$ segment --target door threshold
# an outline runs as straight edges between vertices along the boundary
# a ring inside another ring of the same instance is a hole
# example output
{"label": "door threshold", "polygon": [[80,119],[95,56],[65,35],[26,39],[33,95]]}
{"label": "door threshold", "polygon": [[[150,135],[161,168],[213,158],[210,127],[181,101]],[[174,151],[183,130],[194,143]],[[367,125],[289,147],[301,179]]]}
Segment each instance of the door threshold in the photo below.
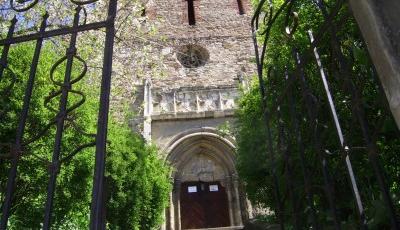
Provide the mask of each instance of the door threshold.
{"label": "door threshold", "polygon": [[243,226],[229,226],[227,227],[223,227],[209,228],[193,229],[184,229],[187,230],[241,230],[245,227]]}

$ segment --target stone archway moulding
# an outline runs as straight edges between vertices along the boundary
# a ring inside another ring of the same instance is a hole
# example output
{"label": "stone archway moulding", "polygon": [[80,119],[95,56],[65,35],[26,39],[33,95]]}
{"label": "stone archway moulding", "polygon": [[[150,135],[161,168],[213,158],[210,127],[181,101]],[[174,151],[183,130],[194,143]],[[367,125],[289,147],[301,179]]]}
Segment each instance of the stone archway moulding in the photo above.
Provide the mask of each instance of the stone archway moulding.
{"label": "stone archway moulding", "polygon": [[172,138],[163,151],[166,155],[165,160],[176,166],[177,171],[172,176],[174,179],[174,191],[171,195],[171,201],[169,210],[166,218],[169,220],[167,225],[162,228],[165,229],[169,229],[180,230],[180,192],[181,176],[179,171],[183,169],[188,161],[195,155],[205,150],[209,156],[211,156],[222,165],[223,165],[226,177],[225,179],[228,193],[230,220],[231,226],[242,226],[242,212],[240,203],[241,199],[239,192],[237,173],[235,166],[235,158],[234,153],[236,148],[234,139],[228,136],[222,136],[220,132],[217,129],[209,127],[193,129],[178,134]]}
{"label": "stone archway moulding", "polygon": [[191,129],[187,131],[179,133],[172,139],[164,150],[163,152],[167,153],[167,159],[169,159],[169,156],[174,148],[184,141],[190,138],[198,136],[211,137],[218,139],[226,144],[230,147],[231,147],[233,152],[236,148],[236,144],[233,138],[229,137],[230,136],[223,137],[221,136],[219,131],[217,129],[210,127],[205,127],[203,128]]}
{"label": "stone archway moulding", "polygon": [[227,173],[233,177],[237,177],[237,172],[235,166],[235,160],[234,153],[236,148],[234,139],[228,136],[224,137],[219,134],[221,134],[217,129],[210,127],[204,127],[202,128],[192,129],[178,134],[172,139],[164,150],[166,154],[165,160],[175,166],[178,170],[182,169],[190,154],[195,154],[197,153],[196,149],[203,148],[215,154],[211,156],[222,163],[228,171]]}

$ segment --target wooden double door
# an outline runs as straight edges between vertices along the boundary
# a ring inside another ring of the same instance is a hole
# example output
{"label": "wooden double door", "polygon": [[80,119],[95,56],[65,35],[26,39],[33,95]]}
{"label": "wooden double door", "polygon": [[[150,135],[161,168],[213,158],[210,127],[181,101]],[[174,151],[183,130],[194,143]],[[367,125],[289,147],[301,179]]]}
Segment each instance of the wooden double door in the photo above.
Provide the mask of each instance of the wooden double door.
{"label": "wooden double door", "polygon": [[181,184],[180,199],[180,203],[181,225],[182,229],[189,229],[210,228],[230,226],[228,200],[226,190],[219,181],[213,182],[203,182],[199,181],[197,182],[186,182]]}

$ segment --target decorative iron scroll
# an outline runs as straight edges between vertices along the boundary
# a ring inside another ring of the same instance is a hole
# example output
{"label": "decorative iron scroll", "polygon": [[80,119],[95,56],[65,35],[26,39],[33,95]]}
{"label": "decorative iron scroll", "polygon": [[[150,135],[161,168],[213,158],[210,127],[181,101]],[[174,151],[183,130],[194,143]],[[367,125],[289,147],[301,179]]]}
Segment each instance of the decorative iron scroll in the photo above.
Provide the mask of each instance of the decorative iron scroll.
{"label": "decorative iron scroll", "polygon": [[[10,3],[11,9],[15,11],[16,12],[24,12],[29,10],[39,3],[39,0],[10,0]],[[80,1],[78,0],[69,0],[73,3],[79,6],[81,6],[97,2],[100,0],[84,0]]]}
{"label": "decorative iron scroll", "polygon": [[[367,229],[372,217],[367,217],[366,210],[371,208],[373,197],[359,186],[360,182],[355,179],[365,175],[357,174],[360,162],[355,166],[353,161],[355,157],[352,153],[362,150],[364,156],[356,156],[365,160],[363,167],[372,168],[385,208],[386,213],[390,220],[386,227],[399,230],[399,217],[379,158],[379,149],[376,142],[383,122],[370,119],[372,112],[379,106],[379,111],[385,111],[382,119],[392,119],[385,97],[379,82],[368,83],[375,80],[373,76],[366,82],[356,79],[361,75],[355,71],[357,60],[353,50],[346,47],[343,34],[350,38],[357,48],[366,50],[346,2],[341,0],[333,1],[315,0],[305,1],[287,0],[283,1],[261,0],[257,6],[252,21],[252,32],[255,51],[260,93],[262,97],[262,107],[267,133],[266,142],[269,160],[272,166],[271,173],[273,192],[275,200],[275,213],[282,230],[291,225],[294,229],[321,229],[332,226],[336,229],[345,229],[342,210],[336,205],[341,202],[336,185],[343,179],[331,176],[338,173],[331,168],[332,162],[340,156],[339,166],[345,170],[355,209],[351,212],[358,215],[357,228]],[[382,96],[381,105],[375,104],[371,111],[366,110],[363,89],[366,84],[376,90],[378,97]],[[314,161],[319,162],[322,181],[315,180],[310,168]],[[303,179],[296,178],[293,172],[293,168],[299,168]],[[363,141],[348,138],[356,130]],[[326,136],[337,138],[337,143],[334,147],[327,140]],[[315,199],[326,199],[326,207],[321,207]],[[374,67],[363,64],[369,68],[365,72],[375,74]],[[351,116],[340,116],[344,108],[350,112]],[[327,214],[329,221],[321,220],[322,213]],[[283,168],[279,168],[277,162],[282,159]],[[286,184],[279,183],[285,177]],[[279,30],[282,35],[275,35]],[[320,186],[324,192],[319,191]]]}
{"label": "decorative iron scroll", "polygon": [[22,12],[27,11],[35,6],[39,1],[40,0],[24,0],[20,1],[10,0],[10,5],[13,10],[17,12]]}
{"label": "decorative iron scroll", "polygon": [[[25,90],[22,109],[20,115],[14,143],[0,143],[0,156],[11,159],[11,166],[8,177],[5,198],[2,202],[2,212],[0,229],[6,229],[12,206],[16,185],[18,165],[23,154],[23,150],[47,134],[52,127],[56,127],[54,142],[54,149],[51,162],[40,156],[34,156],[49,166],[50,179],[48,185],[43,225],[43,229],[51,229],[52,210],[57,177],[62,163],[69,161],[77,154],[87,147],[96,146],[96,157],[91,210],[90,229],[105,229],[105,223],[103,210],[104,202],[103,188],[104,184],[105,155],[111,78],[113,49],[115,30],[114,26],[116,14],[117,0],[110,0],[108,8],[108,20],[86,24],[86,11],[84,6],[99,1],[97,0],[69,0],[73,4],[77,5],[72,26],[53,30],[46,31],[47,26],[48,13],[44,14],[39,31],[36,33],[14,36],[15,27],[18,22],[17,17],[12,18],[6,39],[0,40],[2,51],[0,62],[0,81],[7,81],[5,89],[0,89],[1,96],[6,97],[13,89],[14,84],[21,76],[17,76],[10,68],[8,62],[9,51],[12,45],[30,41],[36,41],[36,45]],[[81,91],[73,89],[73,85],[82,80],[85,76],[88,68],[86,62],[77,53],[76,41],[79,33],[83,31],[93,30],[102,28],[106,29],[104,56],[97,134],[86,133],[76,121],[73,115],[74,111],[84,104],[86,99],[85,94]],[[45,100],[45,107],[56,114],[35,136],[28,140],[23,139],[25,132],[38,64],[44,39],[70,34],[70,43],[64,57],[60,58],[53,66],[49,74],[51,82],[59,89],[49,93]],[[61,154],[62,137],[68,127],[80,134],[96,140],[86,143],[81,143],[71,152]],[[41,1],[37,0],[9,0],[10,7],[16,13],[23,13],[33,9]],[[65,75],[63,81],[57,80],[54,75],[57,68],[65,63]],[[73,62],[82,64],[82,71],[77,77],[72,76],[73,70]],[[72,105],[68,103],[68,98],[71,94],[81,98]],[[59,108],[52,108],[51,101],[59,99]],[[84,22],[80,23],[80,11],[84,13]],[[6,113],[7,108],[0,108],[0,115]],[[9,149],[10,153],[5,153],[3,149]],[[4,74],[8,70],[11,74]],[[5,79],[6,75],[12,79]]]}

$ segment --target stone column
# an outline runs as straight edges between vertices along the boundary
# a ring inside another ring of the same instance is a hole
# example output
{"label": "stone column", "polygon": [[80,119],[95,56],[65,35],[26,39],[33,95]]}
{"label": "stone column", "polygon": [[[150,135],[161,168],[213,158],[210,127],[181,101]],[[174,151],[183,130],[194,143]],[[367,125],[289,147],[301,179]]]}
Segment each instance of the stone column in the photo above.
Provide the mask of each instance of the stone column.
{"label": "stone column", "polygon": [[160,230],[166,230],[167,217],[168,218],[170,217],[166,215],[166,211],[164,208],[163,215],[165,219],[162,225],[161,226]]}
{"label": "stone column", "polygon": [[222,112],[224,110],[223,101],[221,93],[221,91],[219,91],[218,94],[219,106],[219,108]]}
{"label": "stone column", "polygon": [[173,221],[171,221],[171,226],[173,230],[181,230],[180,207],[180,196],[181,184],[181,180],[177,178],[176,177],[174,184],[173,198],[173,202],[174,210],[173,209],[174,214],[172,218],[173,218]]}
{"label": "stone column", "polygon": [[197,91],[195,95],[196,99],[196,112],[199,113],[200,111],[200,105],[198,92]]}
{"label": "stone column", "polygon": [[397,123],[398,128],[400,128],[400,43],[400,0],[350,0],[350,5],[356,20],[359,26],[368,48],[370,54],[377,71],[388,100],[390,108]]}
{"label": "stone column", "polygon": [[177,106],[176,95],[176,91],[174,91],[173,96],[173,104],[174,114],[178,113],[177,112]]}
{"label": "stone column", "polygon": [[236,220],[235,223],[236,226],[241,226],[243,225],[241,211],[240,199],[239,190],[239,183],[237,175],[233,175],[232,177],[233,183],[233,187],[235,196],[234,203],[235,207],[234,211],[235,219]]}
{"label": "stone column", "polygon": [[174,207],[174,191],[171,191],[169,198],[169,207],[166,208],[168,209],[165,223],[166,227],[166,230],[173,230],[174,228],[175,221],[175,217],[174,212],[175,212]]}
{"label": "stone column", "polygon": [[150,79],[146,79],[144,85],[144,115],[143,134],[144,139],[149,142],[151,141],[151,125],[152,121],[151,116],[153,112],[153,105],[151,87],[152,89],[152,84]]}
{"label": "stone column", "polygon": [[254,218],[253,207],[249,199],[246,198],[246,201],[245,201],[247,205],[248,217],[249,219],[253,219]]}
{"label": "stone column", "polygon": [[230,225],[233,226],[235,225],[234,211],[233,196],[233,190],[234,192],[233,186],[231,181],[231,177],[227,176],[226,175],[225,181],[226,179],[226,184],[225,182],[226,188],[225,186],[226,190],[228,199],[229,213]]}

